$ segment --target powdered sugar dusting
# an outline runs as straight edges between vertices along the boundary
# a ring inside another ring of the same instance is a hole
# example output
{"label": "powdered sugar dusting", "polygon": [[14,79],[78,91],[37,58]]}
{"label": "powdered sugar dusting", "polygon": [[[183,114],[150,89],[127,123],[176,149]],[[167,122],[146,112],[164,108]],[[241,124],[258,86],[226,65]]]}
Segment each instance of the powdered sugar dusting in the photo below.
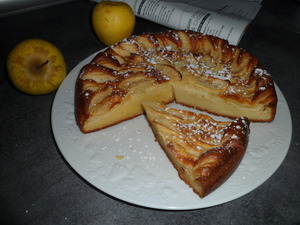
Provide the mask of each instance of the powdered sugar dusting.
{"label": "powdered sugar dusting", "polygon": [[255,68],[254,71],[254,73],[258,75],[259,76],[268,75],[266,76],[271,76],[266,70],[259,68]]}

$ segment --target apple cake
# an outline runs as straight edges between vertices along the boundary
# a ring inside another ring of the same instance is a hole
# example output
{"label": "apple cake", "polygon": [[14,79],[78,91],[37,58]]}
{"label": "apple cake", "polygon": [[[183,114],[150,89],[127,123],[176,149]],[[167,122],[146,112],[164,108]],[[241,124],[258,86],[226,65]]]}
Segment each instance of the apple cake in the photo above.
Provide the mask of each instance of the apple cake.
{"label": "apple cake", "polygon": [[174,30],[158,33],[147,33],[131,37],[116,44],[97,54],[91,62],[83,67],[76,82],[75,101],[75,111],[77,123],[83,133],[93,132],[113,125],[137,116],[145,112],[141,103],[150,101],[168,103],[174,101],[183,105],[196,108],[207,112],[232,118],[241,117],[247,117],[250,121],[263,122],[269,122],[273,120],[276,112],[277,98],[273,81],[269,73],[264,69],[256,58],[238,47],[230,45],[226,41],[216,37],[204,35],[193,31]]}
{"label": "apple cake", "polygon": [[249,119],[242,117],[227,122],[217,121],[209,116],[202,114],[197,114],[190,111],[180,110],[168,107],[164,103],[148,102],[143,104],[149,123],[158,142],[164,150],[169,159],[178,172],[180,178],[184,181],[202,198],[206,196],[225,182],[231,175],[235,171],[243,157],[248,144],[248,139],[250,131],[249,126]]}

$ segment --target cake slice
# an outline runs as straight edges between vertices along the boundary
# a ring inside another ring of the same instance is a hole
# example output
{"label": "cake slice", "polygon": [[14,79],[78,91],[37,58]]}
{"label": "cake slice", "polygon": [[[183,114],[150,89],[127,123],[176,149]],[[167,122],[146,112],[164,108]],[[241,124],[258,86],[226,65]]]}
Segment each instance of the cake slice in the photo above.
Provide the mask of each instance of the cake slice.
{"label": "cake slice", "polygon": [[202,198],[206,196],[224,183],[229,178],[239,165],[244,155],[248,142],[248,137],[250,132],[249,127],[249,119],[242,117],[233,120],[224,122],[215,120],[209,116],[202,114],[197,114],[190,111],[180,110],[168,107],[162,103],[147,102],[143,104],[146,114],[147,119],[154,133],[156,139],[164,150],[169,159],[178,172],[180,178],[188,184],[193,190],[197,194]]}

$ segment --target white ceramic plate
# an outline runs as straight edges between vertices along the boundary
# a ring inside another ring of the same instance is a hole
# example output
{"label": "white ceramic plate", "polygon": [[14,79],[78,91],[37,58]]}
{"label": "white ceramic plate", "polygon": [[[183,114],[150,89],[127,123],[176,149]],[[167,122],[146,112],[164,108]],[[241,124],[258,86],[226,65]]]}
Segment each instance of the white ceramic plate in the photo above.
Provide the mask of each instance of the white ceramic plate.
{"label": "white ceramic plate", "polygon": [[[280,90],[276,85],[279,100],[276,118],[272,123],[252,123],[249,145],[245,155],[240,165],[233,175],[219,188],[205,198],[201,199],[178,177],[177,173],[163,151],[155,140],[147,121],[143,115],[103,130],[89,134],[82,134],[77,126],[74,115],[74,89],[76,80],[81,68],[94,57],[95,53],[78,64],[68,75],[58,90],[53,103],[52,112],[52,124],[54,136],[60,150],[67,161],[83,178],[100,190],[119,199],[138,205],[152,208],[174,210],[198,209],[217,205],[228,202],[244,195],[255,189],[270,177],[277,169],[284,159],[288,151],[292,134],[292,127],[291,118],[288,106]],[[173,104],[174,107],[185,108],[179,105]],[[221,116],[214,118],[224,120]]]}

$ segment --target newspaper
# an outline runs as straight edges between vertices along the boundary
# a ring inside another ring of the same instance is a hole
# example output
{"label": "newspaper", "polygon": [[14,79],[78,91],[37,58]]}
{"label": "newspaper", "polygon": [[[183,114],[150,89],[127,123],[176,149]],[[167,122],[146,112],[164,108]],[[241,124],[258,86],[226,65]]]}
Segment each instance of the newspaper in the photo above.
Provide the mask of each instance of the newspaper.
{"label": "newspaper", "polygon": [[[238,45],[243,35],[251,21],[255,18],[261,7],[261,0],[187,0],[185,1],[175,0],[119,0],[117,1],[126,2],[132,8],[136,16],[152,21],[173,29],[190,30],[196,31],[204,34],[216,36],[226,40],[233,45]],[[99,3],[102,0],[92,0]]]}

